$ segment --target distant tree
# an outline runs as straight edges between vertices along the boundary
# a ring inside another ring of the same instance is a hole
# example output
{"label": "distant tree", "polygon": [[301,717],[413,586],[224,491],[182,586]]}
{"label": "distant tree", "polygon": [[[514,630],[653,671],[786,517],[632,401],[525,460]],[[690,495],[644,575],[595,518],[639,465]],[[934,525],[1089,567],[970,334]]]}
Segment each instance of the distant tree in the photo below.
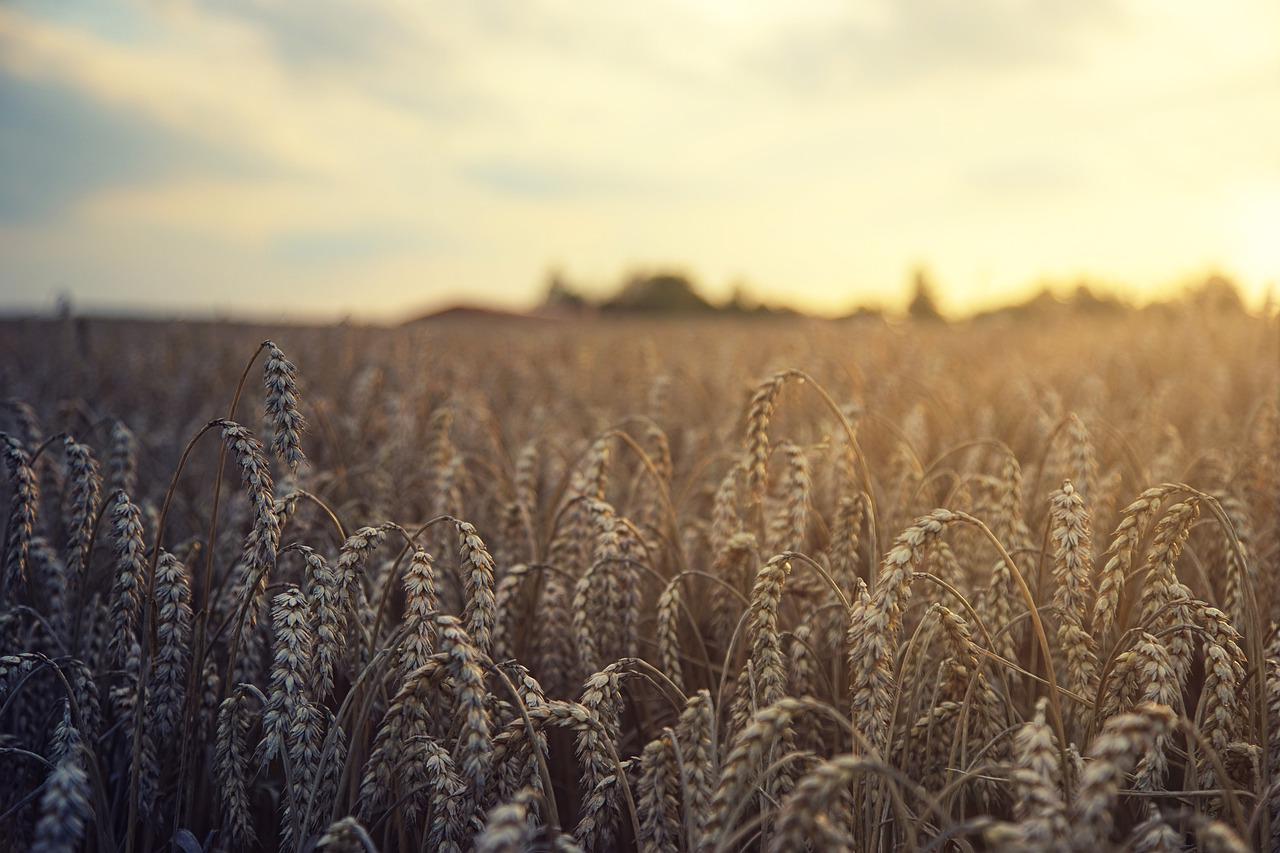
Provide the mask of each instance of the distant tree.
{"label": "distant tree", "polygon": [[1087,313],[1114,313],[1124,309],[1125,305],[1114,297],[1099,295],[1084,281],[1078,283],[1076,288],[1070,300],[1071,307],[1078,312]]}
{"label": "distant tree", "polygon": [[601,306],[606,310],[663,313],[693,313],[714,311],[714,307],[697,293],[692,283],[683,275],[671,273],[660,273],[651,275],[632,275],[618,295]]}
{"label": "distant tree", "polygon": [[544,306],[550,308],[580,310],[587,305],[587,301],[581,294],[574,290],[559,270],[552,270],[548,275],[547,291],[544,300]]}
{"label": "distant tree", "polygon": [[913,281],[913,296],[908,309],[909,316],[912,320],[935,322],[943,319],[934,299],[933,286],[924,268],[919,268],[914,272]]}
{"label": "distant tree", "polygon": [[1235,281],[1221,274],[1212,274],[1203,283],[1189,293],[1190,302],[1201,310],[1220,312],[1241,312],[1245,308]]}
{"label": "distant tree", "polygon": [[760,309],[760,305],[750,294],[745,283],[739,281],[734,283],[730,298],[724,305],[722,310],[731,313],[752,313]]}
{"label": "distant tree", "polygon": [[844,317],[847,319],[861,321],[883,321],[884,317],[884,312],[882,308],[874,305],[860,305]]}

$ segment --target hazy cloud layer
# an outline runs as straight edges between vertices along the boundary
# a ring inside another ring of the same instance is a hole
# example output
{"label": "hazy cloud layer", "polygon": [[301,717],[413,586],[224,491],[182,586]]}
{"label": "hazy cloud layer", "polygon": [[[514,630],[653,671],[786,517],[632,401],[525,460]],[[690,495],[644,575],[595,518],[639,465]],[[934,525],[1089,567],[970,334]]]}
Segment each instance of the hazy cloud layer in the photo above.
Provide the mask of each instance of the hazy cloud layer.
{"label": "hazy cloud layer", "polygon": [[684,264],[718,293],[745,277],[760,295],[835,311],[859,298],[896,300],[910,265],[929,262],[957,307],[1002,298],[1045,276],[1065,281],[1085,273],[1147,289],[1216,265],[1241,276],[1257,296],[1280,270],[1280,24],[1280,9],[1265,0],[1218,6],[1149,0],[979,0],[963,4],[938,0],[587,4],[542,0],[449,4],[402,0],[94,2],[47,5],[24,0],[0,6],[0,306],[41,306],[63,291],[96,305],[389,316],[429,303],[464,298],[527,304],[537,297],[542,271],[557,264],[582,281],[604,287],[629,265]]}

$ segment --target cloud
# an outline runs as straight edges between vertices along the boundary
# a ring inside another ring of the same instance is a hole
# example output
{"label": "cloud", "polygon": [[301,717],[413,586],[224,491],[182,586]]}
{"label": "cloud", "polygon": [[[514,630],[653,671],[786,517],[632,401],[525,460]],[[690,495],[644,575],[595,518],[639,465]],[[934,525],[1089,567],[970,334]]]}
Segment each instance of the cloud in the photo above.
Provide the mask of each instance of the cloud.
{"label": "cloud", "polygon": [[132,111],[89,96],[73,88],[44,80],[26,79],[0,72],[0,164],[6,177],[0,184],[0,222],[45,221],[65,213],[81,199],[111,188],[156,185],[179,176],[202,175],[252,175],[262,167],[249,158],[208,145],[197,136],[179,133]]}
{"label": "cloud", "polygon": [[359,264],[372,260],[394,256],[433,253],[447,246],[446,241],[440,236],[397,226],[367,224],[357,227],[290,231],[273,237],[268,245],[268,255],[272,260],[283,264],[311,268],[322,266]]}
{"label": "cloud", "polygon": [[992,160],[980,163],[966,174],[966,182],[969,187],[981,194],[1032,194],[1042,198],[1047,194],[1053,194],[1079,188],[1089,180],[1087,172],[1068,158],[1023,157]]}
{"label": "cloud", "polygon": [[97,281],[97,294],[172,299],[171,280],[217,290],[218,298],[391,312],[390,303],[465,291],[512,299],[534,298],[539,274],[554,261],[593,281],[613,281],[627,265],[670,260],[705,275],[711,288],[737,275],[768,282],[777,295],[831,308],[857,280],[886,298],[911,262],[928,258],[941,278],[1003,287],[1062,269],[1151,278],[1186,268],[1233,242],[1237,215],[1232,188],[1270,186],[1280,134],[1276,6],[1269,0],[1246,0],[1226,10],[1192,2],[1016,0],[654,0],[646,4],[580,3],[569,0],[317,0],[317,5],[275,0],[86,0],[75,4],[0,3],[0,195],[0,299],[61,281]]}
{"label": "cloud", "polygon": [[347,71],[382,62],[390,54],[424,46],[403,26],[403,22],[389,6],[355,0],[310,0],[304,4],[288,0],[221,0],[208,9],[213,13],[239,22],[265,35],[283,64],[309,69]]}
{"label": "cloud", "polygon": [[1121,24],[1123,17],[1115,0],[1086,0],[1066,4],[1053,0],[974,0],[958,3],[953,0],[895,0],[889,3],[852,4],[827,17],[782,26],[747,54],[746,65],[793,92],[819,92],[835,88],[867,88],[918,82],[966,72],[1005,72],[1020,67],[1068,63],[1079,58],[1079,51],[1088,38]]}
{"label": "cloud", "polygon": [[549,163],[499,159],[465,164],[460,171],[464,179],[483,189],[512,197],[536,200],[558,200],[597,196],[614,197],[657,192],[664,189],[664,182],[659,179],[647,181],[637,175],[624,171],[609,172]]}

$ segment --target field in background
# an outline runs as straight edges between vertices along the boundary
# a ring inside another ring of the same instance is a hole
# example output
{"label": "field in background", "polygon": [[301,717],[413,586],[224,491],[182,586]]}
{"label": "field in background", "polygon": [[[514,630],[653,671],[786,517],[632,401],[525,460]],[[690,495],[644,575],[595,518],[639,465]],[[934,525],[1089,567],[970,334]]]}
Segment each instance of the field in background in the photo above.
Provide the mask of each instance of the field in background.
{"label": "field in background", "polygon": [[888,849],[1266,849],[1272,842],[1274,783],[1280,764],[1280,649],[1273,628],[1280,602],[1280,423],[1276,324],[1238,311],[1183,305],[1142,312],[1005,317],[962,325],[788,319],[576,320],[456,318],[391,329],[75,320],[0,324],[0,424],[8,476],[0,655],[0,745],[9,750],[0,789],[0,839],[13,849],[179,849],[584,850]]}

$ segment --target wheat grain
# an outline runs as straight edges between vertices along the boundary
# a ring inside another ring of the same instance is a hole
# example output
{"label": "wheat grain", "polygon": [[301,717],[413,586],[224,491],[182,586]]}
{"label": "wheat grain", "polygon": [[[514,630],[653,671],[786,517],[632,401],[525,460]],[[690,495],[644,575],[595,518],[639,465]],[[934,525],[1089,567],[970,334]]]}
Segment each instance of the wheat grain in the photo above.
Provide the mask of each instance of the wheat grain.
{"label": "wheat grain", "polygon": [[919,519],[900,534],[884,559],[875,589],[868,599],[856,601],[851,608],[848,644],[852,714],[855,726],[862,730],[872,744],[881,745],[888,736],[889,714],[893,690],[892,660],[901,628],[901,614],[910,595],[910,584],[914,570],[920,563],[927,548],[957,517],[950,510],[940,509]]}
{"label": "wheat grain", "polygon": [[[1221,755],[1226,755],[1232,743],[1242,735],[1247,713],[1242,697],[1248,661],[1240,646],[1242,639],[1222,610],[1196,603],[1196,622],[1203,629],[1205,662],[1203,692],[1206,697],[1202,731],[1213,749]],[[1207,788],[1228,784],[1228,780],[1216,780],[1213,766],[1202,758],[1200,772],[1201,785]]]}
{"label": "wheat grain", "polygon": [[678,576],[667,583],[658,599],[656,617],[657,622],[655,631],[659,666],[676,686],[682,688],[684,683],[679,651],[680,584],[681,580]]}
{"label": "wheat grain", "polygon": [[26,582],[28,556],[34,534],[40,499],[39,482],[30,462],[27,452],[18,440],[6,434],[0,434],[0,449],[4,455],[12,494],[10,510],[4,536],[6,546],[3,571],[6,587],[13,587]]}
{"label": "wheat grain", "polygon": [[111,607],[113,630],[110,636],[110,646],[113,657],[121,663],[131,645],[135,642],[143,601],[146,568],[141,513],[125,493],[119,493],[112,510],[112,527],[116,564],[111,599]]}
{"label": "wheat grain", "polygon": [[83,837],[86,825],[93,816],[90,801],[88,776],[84,767],[85,757],[80,734],[72,723],[69,704],[55,734],[56,753],[54,767],[47,780],[40,801],[41,816],[35,830],[35,838],[31,847],[32,853],[70,853],[78,848]]}
{"label": "wheat grain", "polygon": [[184,564],[169,552],[161,551],[155,578],[155,597],[157,609],[156,631],[157,645],[151,672],[152,681],[147,693],[151,731],[158,744],[165,745],[177,734],[182,710],[186,702],[186,681],[189,664],[192,622],[190,577]]}
{"label": "wheat grain", "polygon": [[641,836],[638,840],[641,849],[650,853],[675,853],[679,848],[679,804],[677,792],[680,783],[674,748],[674,734],[669,730],[645,745],[640,762],[640,778],[637,789],[641,826]]}
{"label": "wheat grain", "polygon": [[531,823],[532,804],[536,801],[537,792],[527,789],[516,792],[508,801],[492,808],[487,815],[483,832],[477,837],[475,847],[476,853],[520,853],[533,847],[535,837],[534,829]]}
{"label": "wheat grain", "polygon": [[256,833],[253,825],[249,801],[250,757],[247,740],[252,720],[249,703],[250,693],[243,685],[238,687],[223,701],[219,710],[215,770],[225,812],[225,824],[232,839],[237,843],[248,846],[254,843]]}
{"label": "wheat grain", "polygon": [[1105,563],[1098,577],[1097,593],[1092,614],[1092,633],[1101,646],[1111,633],[1125,587],[1125,582],[1138,555],[1138,550],[1147,527],[1155,516],[1165,498],[1174,491],[1174,487],[1163,485],[1144,490],[1135,501],[1123,510],[1121,520],[1104,555]]}
{"label": "wheat grain", "polygon": [[73,578],[80,579],[87,571],[92,529],[100,503],[101,481],[98,465],[88,447],[67,436],[64,440],[69,490],[65,497],[68,509],[67,515],[66,546],[68,569]]}
{"label": "wheat grain", "polygon": [[1135,713],[1123,714],[1109,719],[1091,745],[1075,801],[1069,811],[1072,829],[1071,848],[1078,851],[1094,850],[1108,842],[1114,819],[1112,811],[1123,780],[1141,756],[1149,752],[1157,738],[1172,729],[1174,715],[1166,705],[1144,704],[1135,709]]}
{"label": "wheat grain", "polygon": [[354,816],[348,816],[331,823],[317,844],[317,849],[330,853],[377,853],[377,849],[367,831]]}
{"label": "wheat grain", "polygon": [[291,727],[298,722],[300,713],[305,713],[307,702],[305,687],[310,672],[313,641],[308,622],[307,600],[296,586],[289,586],[273,600],[273,624],[275,640],[269,700],[263,714],[263,737],[259,750],[262,760],[269,761],[278,755],[284,747]]}
{"label": "wheat grain", "polygon": [[306,460],[300,444],[301,433],[306,429],[306,423],[298,408],[299,398],[296,367],[273,342],[268,341],[263,344],[267,349],[267,358],[264,369],[264,384],[266,389],[265,412],[273,430],[272,449],[278,459],[293,472]]}
{"label": "wheat grain", "polygon": [[[1146,580],[1141,597],[1142,617],[1143,623],[1157,630],[1190,623],[1190,612],[1184,602],[1190,599],[1189,589],[1178,579],[1176,564],[1198,513],[1198,501],[1188,501],[1172,505],[1156,526],[1146,564]],[[1168,638],[1170,656],[1176,673],[1179,687],[1185,686],[1192,660],[1192,634],[1186,628],[1175,628]]]}
{"label": "wheat grain", "polygon": [[409,631],[402,650],[401,665],[405,672],[424,666],[433,649],[435,642],[435,623],[432,617],[439,607],[432,557],[423,549],[419,548],[414,553],[404,574],[405,606],[405,615]]}
{"label": "wheat grain", "polygon": [[692,850],[700,849],[707,825],[716,769],[715,752],[714,711],[709,691],[702,690],[688,698],[677,723],[676,734],[682,757],[683,775],[680,788],[684,799],[683,808],[689,822],[688,848]]}
{"label": "wheat grain", "polygon": [[768,463],[770,452],[768,432],[778,395],[790,374],[784,371],[773,376],[759,385],[752,396],[747,417],[746,446],[746,470],[749,493],[754,504],[761,503],[766,493],[768,478]]}
{"label": "wheat grain", "polygon": [[1095,638],[1087,631],[1088,610],[1093,594],[1091,572],[1092,561],[1090,517],[1081,495],[1069,480],[1051,498],[1052,539],[1055,544],[1053,571],[1054,585],[1053,601],[1058,620],[1058,642],[1066,657],[1066,683],[1068,688],[1083,695],[1091,695],[1096,691],[1098,663]]}
{"label": "wheat grain", "polygon": [[491,555],[471,524],[459,521],[457,527],[460,543],[460,560],[465,576],[466,603],[463,620],[469,634],[481,653],[488,654],[492,645],[492,634],[497,617],[494,598],[495,568]]}

